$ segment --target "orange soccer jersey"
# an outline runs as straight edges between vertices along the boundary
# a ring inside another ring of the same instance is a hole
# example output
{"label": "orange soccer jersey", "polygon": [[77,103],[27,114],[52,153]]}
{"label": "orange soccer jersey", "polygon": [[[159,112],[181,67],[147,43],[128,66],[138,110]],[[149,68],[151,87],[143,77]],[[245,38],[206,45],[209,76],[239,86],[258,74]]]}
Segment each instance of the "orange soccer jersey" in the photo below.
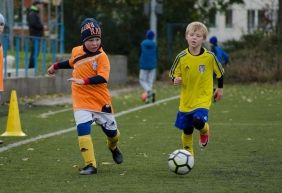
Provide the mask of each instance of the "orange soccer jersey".
{"label": "orange soccer jersey", "polygon": [[[104,79],[108,81],[110,72],[110,63],[108,57],[101,47],[96,54],[91,54],[87,53],[83,50],[83,46],[79,46],[74,48],[73,48],[71,57],[69,63],[73,68],[72,74],[73,78],[82,79],[88,78],[99,75],[103,77]],[[111,100],[109,91],[106,83],[98,84],[79,85],[72,82],[72,90],[73,106],[74,110],[88,110],[92,111],[101,112],[103,107],[107,105],[111,105]]]}
{"label": "orange soccer jersey", "polygon": [[0,42],[0,91],[4,91],[3,78],[3,66],[4,68],[3,61],[3,48]]}

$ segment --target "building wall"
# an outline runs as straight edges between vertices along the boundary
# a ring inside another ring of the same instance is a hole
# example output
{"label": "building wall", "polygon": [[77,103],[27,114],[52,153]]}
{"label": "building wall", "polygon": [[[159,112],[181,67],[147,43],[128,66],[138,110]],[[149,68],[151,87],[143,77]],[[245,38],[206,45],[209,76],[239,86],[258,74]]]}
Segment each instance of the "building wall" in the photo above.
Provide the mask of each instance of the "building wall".
{"label": "building wall", "polygon": [[258,14],[259,10],[262,10],[269,6],[269,10],[273,10],[272,24],[275,26],[277,19],[278,4],[278,0],[244,0],[245,4],[236,4],[231,7],[233,11],[233,22],[232,20],[233,27],[229,28],[225,26],[225,20],[226,18],[225,13],[219,13],[219,11],[216,15],[216,26],[209,29],[209,37],[213,36],[217,36],[220,42],[221,41],[232,40],[232,39],[239,40],[242,35],[250,33],[248,29],[248,10],[255,10],[255,29],[251,30],[253,31],[259,28],[258,23]]}

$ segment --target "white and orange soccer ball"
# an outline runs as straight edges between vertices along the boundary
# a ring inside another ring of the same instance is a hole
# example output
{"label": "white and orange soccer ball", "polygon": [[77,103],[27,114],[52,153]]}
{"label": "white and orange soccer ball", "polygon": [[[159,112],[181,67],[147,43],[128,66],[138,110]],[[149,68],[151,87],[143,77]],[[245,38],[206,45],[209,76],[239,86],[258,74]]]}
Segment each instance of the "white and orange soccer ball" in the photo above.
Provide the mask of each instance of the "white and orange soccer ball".
{"label": "white and orange soccer ball", "polygon": [[175,173],[175,174],[182,175],[188,174],[192,169],[194,165],[194,158],[192,154],[186,150],[182,149],[177,149],[179,150],[176,150],[172,153],[169,155],[168,162],[169,170]]}
{"label": "white and orange soccer ball", "polygon": [[146,102],[146,101],[148,97],[148,96],[147,92],[143,92],[140,97],[142,102]]}

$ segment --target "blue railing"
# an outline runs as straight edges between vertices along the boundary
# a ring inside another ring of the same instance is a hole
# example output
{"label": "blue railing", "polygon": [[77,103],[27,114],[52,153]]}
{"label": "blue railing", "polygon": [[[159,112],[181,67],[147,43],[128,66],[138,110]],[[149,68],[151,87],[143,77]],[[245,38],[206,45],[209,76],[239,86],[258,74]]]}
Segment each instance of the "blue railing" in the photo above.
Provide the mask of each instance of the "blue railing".
{"label": "blue railing", "polygon": [[[7,34],[3,34],[2,41],[4,53],[4,79],[11,77],[16,77],[43,76],[46,74],[47,68],[49,64],[56,62],[56,59],[59,48],[59,43],[57,39],[52,39],[43,37],[21,36],[15,36],[11,37]],[[34,55],[34,67],[32,68],[29,67],[30,56],[33,49]]]}

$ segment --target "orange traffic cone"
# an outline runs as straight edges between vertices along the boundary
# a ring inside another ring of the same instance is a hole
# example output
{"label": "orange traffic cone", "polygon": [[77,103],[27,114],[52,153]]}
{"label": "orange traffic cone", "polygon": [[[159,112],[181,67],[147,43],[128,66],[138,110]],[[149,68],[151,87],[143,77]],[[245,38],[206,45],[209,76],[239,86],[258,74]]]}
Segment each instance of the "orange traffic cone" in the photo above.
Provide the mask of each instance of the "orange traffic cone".
{"label": "orange traffic cone", "polygon": [[26,134],[22,131],[20,119],[19,112],[18,104],[17,99],[16,91],[14,90],[12,90],[11,95],[9,107],[8,118],[6,130],[1,136],[26,136]]}

